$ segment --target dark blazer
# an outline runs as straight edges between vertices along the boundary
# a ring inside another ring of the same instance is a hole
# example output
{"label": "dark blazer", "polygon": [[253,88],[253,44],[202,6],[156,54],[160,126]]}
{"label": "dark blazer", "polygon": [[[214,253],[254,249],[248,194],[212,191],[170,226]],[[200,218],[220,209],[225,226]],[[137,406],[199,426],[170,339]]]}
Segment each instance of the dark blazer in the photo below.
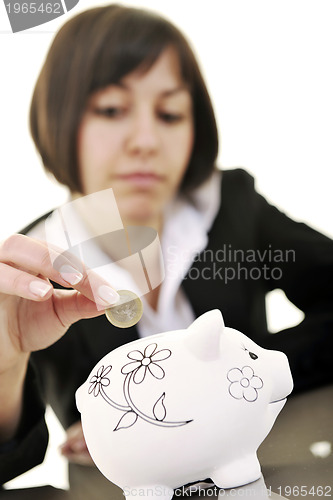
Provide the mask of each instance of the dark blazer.
{"label": "dark blazer", "polygon": [[[197,316],[216,307],[222,311],[226,325],[241,331],[263,347],[281,350],[288,354],[295,385],[295,392],[333,381],[333,241],[302,223],[296,223],[270,204],[255,191],[253,178],[242,169],[223,171],[221,206],[210,231],[207,247],[196,259],[184,280],[182,286]],[[35,408],[26,407],[23,423],[15,443],[0,456],[0,481],[6,481],[33,466],[41,460],[47,443],[47,434],[43,418],[43,406],[38,385],[42,386],[44,397],[52,406],[65,428],[80,418],[74,400],[75,391],[84,381],[94,366],[105,354],[119,346],[138,338],[136,327],[120,330],[110,324],[103,315],[94,319],[82,320],[71,326],[68,333],[54,345],[31,356],[31,365],[27,382],[26,401],[34,401]],[[265,310],[265,294],[276,288],[282,289],[291,302],[305,313],[305,318],[298,326],[273,334],[268,334]],[[22,232],[28,232],[37,221]],[[39,446],[35,445],[38,437]]]}

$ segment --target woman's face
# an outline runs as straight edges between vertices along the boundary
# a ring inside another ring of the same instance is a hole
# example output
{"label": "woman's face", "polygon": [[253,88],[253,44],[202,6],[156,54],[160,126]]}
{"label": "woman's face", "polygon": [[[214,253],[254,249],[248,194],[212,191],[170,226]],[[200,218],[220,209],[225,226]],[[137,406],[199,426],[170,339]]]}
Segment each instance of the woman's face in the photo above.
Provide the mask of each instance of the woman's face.
{"label": "woman's face", "polygon": [[181,77],[178,59],[173,49],[166,49],[150,69],[144,74],[135,71],[123,78],[119,84],[111,85],[95,93],[91,97],[79,128],[78,139],[78,155],[83,191],[87,194],[112,187],[114,192],[123,222],[127,224],[145,224],[159,227],[164,206],[176,193],[186,170],[192,151],[194,136],[191,95]]}

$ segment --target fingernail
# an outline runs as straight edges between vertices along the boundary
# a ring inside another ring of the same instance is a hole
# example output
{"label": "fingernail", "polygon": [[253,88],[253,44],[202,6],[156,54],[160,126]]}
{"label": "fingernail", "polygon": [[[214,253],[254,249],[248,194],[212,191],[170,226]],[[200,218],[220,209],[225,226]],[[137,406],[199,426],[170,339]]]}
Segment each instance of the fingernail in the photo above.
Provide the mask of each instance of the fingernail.
{"label": "fingernail", "polygon": [[116,303],[119,299],[120,298],[118,293],[112,288],[106,285],[101,285],[98,289],[98,295],[101,300],[107,305],[111,305]]}
{"label": "fingernail", "polygon": [[41,281],[34,281],[30,282],[29,287],[30,291],[35,295],[39,297],[43,297],[47,295],[47,294],[52,288],[51,284],[44,283]]}
{"label": "fingernail", "polygon": [[82,280],[83,276],[80,272],[73,267],[65,264],[65,265],[61,266],[60,270],[59,271],[61,276],[64,280],[65,281],[71,285],[76,285]]}

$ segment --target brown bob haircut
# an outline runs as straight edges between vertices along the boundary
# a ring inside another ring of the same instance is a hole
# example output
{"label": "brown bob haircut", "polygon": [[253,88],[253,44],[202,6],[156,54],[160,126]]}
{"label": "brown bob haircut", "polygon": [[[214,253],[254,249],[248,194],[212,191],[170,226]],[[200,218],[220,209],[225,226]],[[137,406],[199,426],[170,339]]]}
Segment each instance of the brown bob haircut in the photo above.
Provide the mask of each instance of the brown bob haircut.
{"label": "brown bob haircut", "polygon": [[168,21],[149,11],[113,4],[87,10],[68,21],[56,35],[36,84],[32,99],[30,113],[30,126],[33,139],[46,169],[53,174],[59,182],[68,186],[71,191],[82,192],[77,155],[77,134],[81,119],[86,107],[88,98],[92,93],[113,83],[119,83],[122,78],[138,68],[144,72],[148,70],[167,47],[173,47],[178,55],[182,77],[189,88],[192,95],[195,137],[192,155],[181,186],[182,192],[187,192],[198,186],[208,178],[214,169],[218,150],[218,136],[215,118],[208,92],[193,52],[188,43],[180,31]]}

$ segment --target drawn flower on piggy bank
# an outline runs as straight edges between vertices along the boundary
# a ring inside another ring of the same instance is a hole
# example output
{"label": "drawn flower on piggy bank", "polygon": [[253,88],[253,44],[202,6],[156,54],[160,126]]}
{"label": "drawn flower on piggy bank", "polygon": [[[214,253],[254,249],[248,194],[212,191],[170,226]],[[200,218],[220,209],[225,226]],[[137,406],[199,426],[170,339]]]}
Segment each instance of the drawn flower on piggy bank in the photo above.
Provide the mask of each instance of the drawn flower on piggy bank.
{"label": "drawn flower on piggy bank", "polygon": [[192,420],[171,421],[166,419],[167,415],[167,410],[165,404],[166,394],[164,391],[161,395],[152,405],[152,416],[144,412],[140,407],[140,401],[133,402],[132,393],[132,383],[141,384],[145,379],[147,371],[156,379],[161,380],[165,377],[165,372],[158,362],[164,361],[170,357],[172,353],[169,349],[165,349],[157,350],[157,344],[153,343],[146,346],[143,352],[136,350],[131,351],[127,354],[127,358],[133,361],[124,365],[120,371],[125,377],[123,383],[123,394],[126,404],[120,403],[112,399],[110,392],[104,389],[109,386],[113,389],[108,376],[112,369],[111,365],[104,367],[104,364],[98,368],[96,374],[89,379],[90,385],[88,392],[89,395],[99,396],[103,398],[105,402],[116,410],[123,413],[113,431],[130,428],[140,419],[151,424],[163,427],[177,427],[189,424]]}
{"label": "drawn flower on piggy bank", "polygon": [[229,391],[230,395],[236,399],[240,399],[244,398],[247,402],[253,402],[257,400],[258,396],[258,391],[264,386],[262,379],[254,374],[254,370],[249,366],[244,366],[242,369],[238,368],[233,368],[228,371],[227,378],[231,383],[229,386]]}
{"label": "drawn flower on piggy bank", "polygon": [[97,374],[93,376],[90,380],[90,383],[89,394],[93,393],[96,398],[99,394],[101,390],[101,386],[105,387],[109,385],[110,383],[110,379],[105,376],[108,375],[112,368],[111,366],[106,366],[108,367],[101,366],[97,372]]}
{"label": "drawn flower on piggy bank", "polygon": [[123,366],[121,372],[126,375],[133,372],[133,379],[136,384],[140,384],[144,381],[147,371],[148,370],[155,378],[160,379],[164,378],[165,374],[164,370],[157,362],[163,361],[171,356],[171,351],[168,349],[164,349],[157,351],[157,343],[152,343],[146,347],[143,353],[138,350],[134,350],[127,354],[127,357],[133,361]]}

